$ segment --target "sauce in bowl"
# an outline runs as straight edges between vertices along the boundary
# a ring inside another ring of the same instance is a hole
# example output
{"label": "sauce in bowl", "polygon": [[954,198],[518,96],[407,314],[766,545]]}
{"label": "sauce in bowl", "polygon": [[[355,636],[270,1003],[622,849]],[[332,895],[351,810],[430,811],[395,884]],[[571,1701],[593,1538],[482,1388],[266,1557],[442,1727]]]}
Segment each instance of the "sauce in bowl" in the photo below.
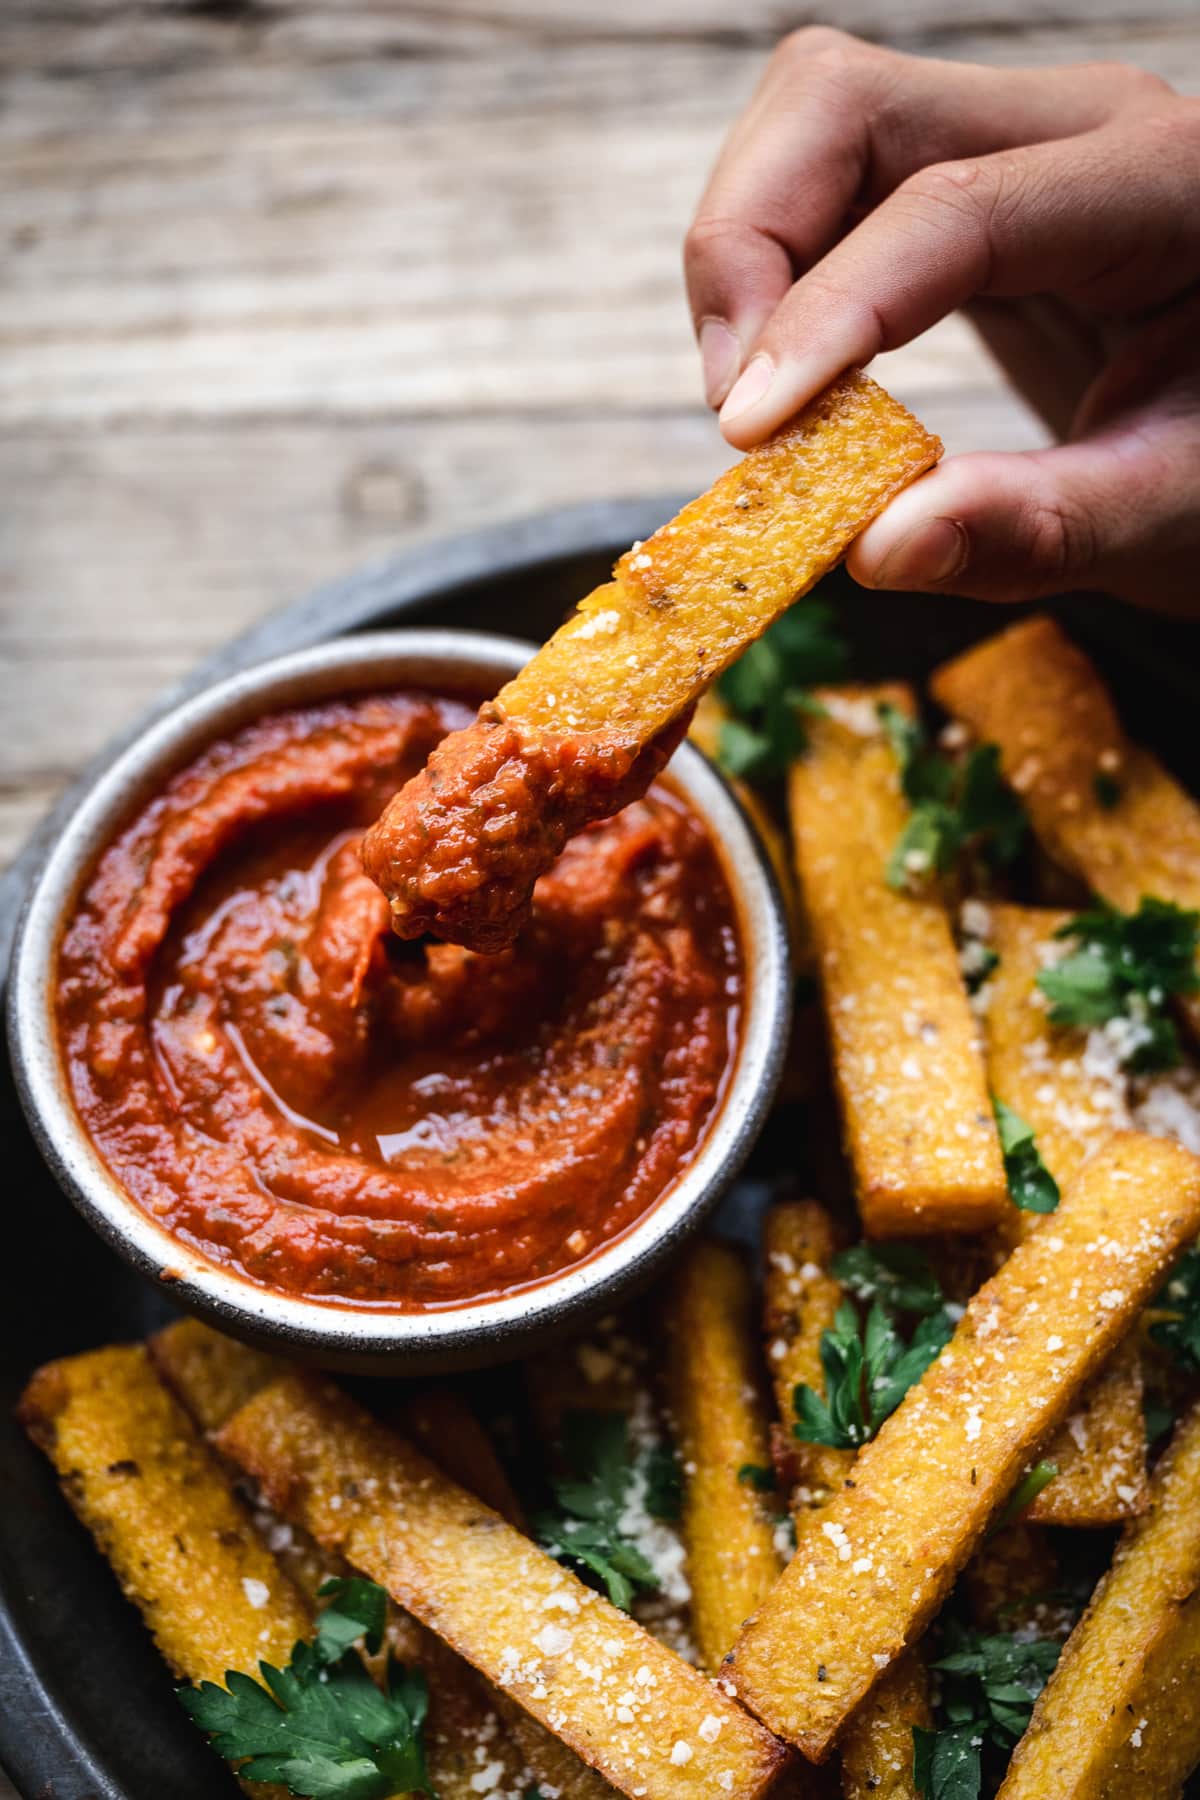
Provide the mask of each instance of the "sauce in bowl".
{"label": "sauce in bowl", "polygon": [[735,1058],[745,975],[733,901],[706,827],[666,783],[574,840],[536,888],[533,918],[512,947],[495,956],[430,942],[402,944],[390,934],[387,901],[361,871],[359,841],[385,800],[470,713],[462,705],[418,692],[318,704],[267,717],[205,750],[136,815],[98,860],[59,945],[55,1007],[60,1047],[78,1115],[105,1163],[144,1212],[214,1261],[281,1293],[410,1311],[454,1305],[540,1281],[586,1258],[642,1218],[689,1164],[716,1113]]}

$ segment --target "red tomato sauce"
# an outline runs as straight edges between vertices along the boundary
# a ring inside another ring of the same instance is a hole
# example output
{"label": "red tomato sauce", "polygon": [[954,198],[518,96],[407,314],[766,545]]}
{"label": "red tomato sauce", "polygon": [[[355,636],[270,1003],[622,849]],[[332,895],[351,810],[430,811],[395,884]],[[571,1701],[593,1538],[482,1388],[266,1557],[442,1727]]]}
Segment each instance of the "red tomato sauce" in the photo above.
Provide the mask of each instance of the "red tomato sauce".
{"label": "red tomato sauce", "polygon": [[735,1055],[744,970],[732,899],[706,829],[666,783],[572,840],[535,887],[532,916],[513,945],[494,956],[439,942],[402,943],[390,932],[388,903],[360,866],[361,837],[383,803],[469,715],[460,705],[415,693],[312,706],[266,718],[206,750],[137,815],[100,858],[61,941],[55,1004],[61,1049],[79,1115],[105,1162],[140,1206],[180,1240],[253,1281],[289,1294],[409,1310],[451,1305],[535,1282],[586,1258],[638,1220],[680,1175],[706,1134]]}

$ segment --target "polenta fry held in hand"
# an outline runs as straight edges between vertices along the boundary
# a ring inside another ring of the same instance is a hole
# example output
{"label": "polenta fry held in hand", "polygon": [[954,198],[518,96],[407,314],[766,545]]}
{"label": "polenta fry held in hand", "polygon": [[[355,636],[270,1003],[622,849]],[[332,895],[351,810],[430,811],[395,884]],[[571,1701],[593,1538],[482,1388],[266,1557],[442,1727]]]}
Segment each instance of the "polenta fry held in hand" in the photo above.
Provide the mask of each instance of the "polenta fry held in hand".
{"label": "polenta fry held in hand", "polygon": [[974,1297],[947,1347],[855,1461],[852,1485],[802,1524],[796,1554],[768,1599],[738,1640],[730,1672],[739,1696],[780,1735],[822,1761],[846,1720],[897,1655],[920,1635],[1033,1456],[1063,1419],[1073,1396],[1113,1349],[1200,1224],[1200,1161],[1175,1145],[1129,1133],[1117,1135],[1081,1170],[1048,1230],[1032,1235]]}
{"label": "polenta fry held in hand", "polygon": [[405,938],[431,932],[481,951],[495,951],[512,941],[528,916],[533,884],[584,824],[608,816],[643,792],[679,739],[689,709],[700,695],[772,621],[842,558],[849,545],[895,494],[937,461],[941,444],[868,377],[853,371],[836,380],[789,424],[719,479],[712,489],[619,561],[613,582],[595,591],[468,730],[447,737],[424,769],[395,796],[363,844],[364,867],[389,898],[394,929]]}

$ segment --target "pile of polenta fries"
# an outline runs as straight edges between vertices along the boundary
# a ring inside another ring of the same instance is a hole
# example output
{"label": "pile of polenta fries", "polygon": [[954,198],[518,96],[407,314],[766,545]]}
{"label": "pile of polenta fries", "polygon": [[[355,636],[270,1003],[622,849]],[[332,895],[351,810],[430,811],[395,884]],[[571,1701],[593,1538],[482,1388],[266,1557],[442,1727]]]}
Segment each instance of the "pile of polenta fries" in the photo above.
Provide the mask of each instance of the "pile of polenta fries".
{"label": "pile of polenta fries", "polygon": [[[218,1684],[280,1666],[315,1627],[323,1583],[355,1572],[387,1590],[387,1644],[425,1680],[427,1789],[451,1800],[802,1796],[1170,1800],[1200,1758],[1200,1408],[1191,1395],[1200,1337],[1187,1338],[1193,1281],[1176,1273],[1200,1230],[1200,1161],[1186,1146],[1200,877],[1200,810],[1149,751],[1130,744],[1094,669],[1047,617],[1007,630],[936,673],[931,692],[952,720],[946,764],[921,799],[911,775],[917,698],[902,686],[823,689],[786,780],[799,954],[816,978],[843,1150],[823,1197],[779,1196],[764,1217],[761,1277],[729,1242],[696,1241],[651,1305],[525,1367],[428,1388],[376,1383],[363,1400],[184,1320],[145,1344],[104,1349],[46,1366],[29,1383],[22,1414],[180,1681]],[[1027,887],[1050,904],[1015,904],[987,860],[945,852],[958,766],[983,746],[1033,828]],[[1088,932],[1125,930],[1147,900],[1163,904],[1149,924],[1192,933],[1174,999],[1119,958],[1109,967]],[[1179,1015],[1179,1066],[1155,1082],[1138,1054]],[[1044,978],[1070,954],[1081,999],[1071,1023]],[[667,1452],[679,1479],[677,1511],[649,1462]],[[1148,1452],[1146,1379],[1164,1413]]]}

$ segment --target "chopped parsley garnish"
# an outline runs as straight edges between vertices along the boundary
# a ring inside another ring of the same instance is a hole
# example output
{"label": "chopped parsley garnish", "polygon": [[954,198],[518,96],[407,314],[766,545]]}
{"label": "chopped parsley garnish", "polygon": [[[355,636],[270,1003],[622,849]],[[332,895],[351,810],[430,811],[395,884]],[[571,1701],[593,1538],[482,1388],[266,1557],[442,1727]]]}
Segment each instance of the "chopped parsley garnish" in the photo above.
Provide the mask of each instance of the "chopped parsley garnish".
{"label": "chopped parsley garnish", "polygon": [[777,1486],[775,1471],[772,1467],[750,1463],[744,1463],[738,1468],[737,1477],[739,1483],[752,1487],[759,1494],[772,1495],[776,1492]]}
{"label": "chopped parsley garnish", "polygon": [[835,610],[822,600],[808,598],[795,603],[720,677],[716,690],[734,715],[722,722],[717,759],[727,773],[751,780],[769,779],[782,773],[807,745],[803,716],[821,710],[810,691],[812,687],[841,679],[848,659],[847,646],[835,628]]}
{"label": "chopped parsley garnish", "polygon": [[1169,1352],[1179,1363],[1192,1370],[1200,1370],[1200,1249],[1193,1248],[1185,1254],[1154,1302],[1154,1310],[1165,1315],[1150,1326],[1150,1338]]}
{"label": "chopped parsley garnish", "polygon": [[1040,1214],[1052,1213],[1059,1205],[1060,1193],[1058,1184],[1043,1161],[1038,1149],[1034,1131],[1015,1111],[993,1094],[992,1103],[1001,1145],[1009,1195],[1014,1204],[1022,1210]]}
{"label": "chopped parsley garnish", "polygon": [[833,1257],[831,1268],[832,1274],[864,1304],[879,1299],[889,1310],[925,1316],[935,1314],[944,1307],[945,1299],[941,1286],[926,1256],[914,1246],[902,1243],[860,1244]]}
{"label": "chopped parsley garnish", "polygon": [[1144,1425],[1147,1446],[1152,1447],[1173,1427],[1175,1420],[1175,1413],[1172,1407],[1152,1396],[1146,1396],[1143,1406]]}
{"label": "chopped parsley garnish", "polygon": [[652,1563],[627,1534],[629,1514],[640,1509],[656,1519],[675,1519],[679,1510],[679,1475],[673,1454],[659,1446],[632,1457],[626,1418],[617,1412],[571,1412],[564,1418],[561,1439],[562,1457],[572,1476],[552,1482],[557,1508],[534,1519],[534,1534],[550,1555],[601,1583],[611,1602],[627,1612],[636,1591],[656,1591],[661,1584]]}
{"label": "chopped parsley garnish", "polygon": [[954,1334],[954,1323],[939,1293],[937,1306],[922,1317],[907,1344],[901,1335],[891,1310],[882,1297],[873,1299],[862,1323],[853,1302],[845,1301],[837,1308],[833,1327],[822,1334],[820,1355],[825,1377],[824,1397],[805,1384],[797,1384],[792,1398],[797,1418],[792,1430],[798,1440],[854,1450],[871,1439]]}
{"label": "chopped parsley garnish", "polygon": [[1059,1473],[1059,1465],[1052,1461],[1043,1458],[1027,1471],[1018,1483],[1006,1505],[997,1516],[991,1528],[992,1533],[998,1531],[1015,1519],[1028,1508]]}
{"label": "chopped parsley garnish", "polygon": [[1061,1647],[1055,1641],[1004,1634],[982,1635],[950,1619],[946,1627],[947,1654],[930,1666],[943,1676],[937,1710],[940,1723],[935,1731],[914,1726],[914,1781],[925,1800],[978,1800],[983,1786],[985,1753],[1002,1768],[1028,1725],[1032,1708],[1057,1662]]}
{"label": "chopped parsley garnish", "polygon": [[1120,785],[1113,775],[1100,769],[1093,777],[1093,791],[1097,802],[1104,811],[1113,811],[1120,802],[1122,791]]}
{"label": "chopped parsley garnish", "polygon": [[285,1670],[260,1662],[261,1682],[240,1671],[227,1671],[224,1688],[210,1681],[178,1689],[182,1705],[219,1754],[235,1764],[240,1778],[281,1784],[293,1794],[316,1800],[387,1800],[391,1796],[418,1792],[432,1795],[421,1734],[428,1703],[424,1678],[389,1657],[383,1687],[374,1684],[355,1645],[361,1639],[371,1655],[382,1646],[387,1601],[385,1592],[375,1584],[358,1577],[327,1581],[320,1591],[330,1602],[319,1618],[315,1640],[297,1642]]}
{"label": "chopped parsley garnish", "polygon": [[1001,776],[999,750],[995,744],[976,745],[962,762],[951,759],[930,744],[921,723],[888,703],[879,707],[880,717],[899,763],[903,791],[912,813],[888,860],[886,875],[889,885],[899,890],[918,886],[931,875],[948,873],[966,853],[995,868],[1011,862],[1021,850],[1027,827],[1023,806]]}
{"label": "chopped parsley garnish", "polygon": [[1063,960],[1039,973],[1037,985],[1051,1003],[1048,1016],[1053,1025],[1082,1027],[1103,1026],[1116,1019],[1129,1020],[1131,1027],[1122,1060],[1134,1072],[1156,1071],[1177,1065],[1181,1056],[1179,1033],[1167,1007],[1171,996],[1196,992],[1200,985],[1196,967],[1200,913],[1151,897],[1143,897],[1136,912],[1128,915],[1102,902],[1069,920],[1055,935],[1078,945]]}

